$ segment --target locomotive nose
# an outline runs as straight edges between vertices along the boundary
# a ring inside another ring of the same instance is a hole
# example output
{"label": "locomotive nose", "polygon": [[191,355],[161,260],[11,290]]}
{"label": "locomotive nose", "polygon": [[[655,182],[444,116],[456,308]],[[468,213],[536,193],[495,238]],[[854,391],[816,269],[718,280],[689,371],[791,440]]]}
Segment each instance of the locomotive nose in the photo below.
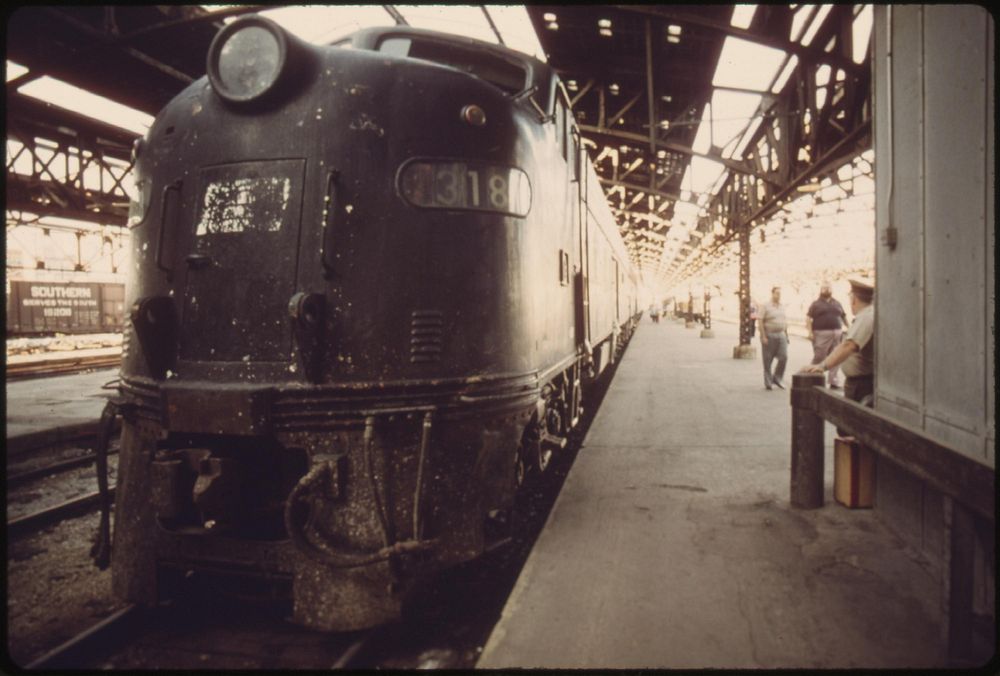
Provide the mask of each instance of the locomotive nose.
{"label": "locomotive nose", "polygon": [[213,91],[229,104],[246,105],[274,100],[290,94],[312,71],[311,65],[315,63],[313,48],[291,35],[270,19],[257,15],[250,15],[235,20],[219,31],[209,48],[206,69]]}

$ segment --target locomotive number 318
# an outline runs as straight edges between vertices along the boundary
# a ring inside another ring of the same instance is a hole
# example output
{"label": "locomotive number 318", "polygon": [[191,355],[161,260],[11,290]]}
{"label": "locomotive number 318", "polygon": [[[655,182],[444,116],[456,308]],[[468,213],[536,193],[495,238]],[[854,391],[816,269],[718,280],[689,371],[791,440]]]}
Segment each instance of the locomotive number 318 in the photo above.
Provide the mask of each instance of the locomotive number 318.
{"label": "locomotive number 318", "polygon": [[415,206],[445,209],[466,209],[496,212],[524,217],[530,209],[531,193],[527,175],[519,169],[490,165],[461,162],[429,162],[422,161],[409,163],[400,174],[400,191],[405,199]]}

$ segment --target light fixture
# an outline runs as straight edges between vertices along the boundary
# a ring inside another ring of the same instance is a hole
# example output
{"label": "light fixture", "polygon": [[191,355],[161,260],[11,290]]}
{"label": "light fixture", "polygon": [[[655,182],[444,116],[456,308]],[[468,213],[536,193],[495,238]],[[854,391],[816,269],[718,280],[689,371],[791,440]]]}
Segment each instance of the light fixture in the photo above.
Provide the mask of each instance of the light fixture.
{"label": "light fixture", "polygon": [[213,40],[208,50],[206,71],[213,90],[228,103],[243,104],[271,97],[282,85],[291,84],[292,79],[308,71],[310,49],[306,44],[291,36],[272,20],[256,15],[236,19],[222,28]]}

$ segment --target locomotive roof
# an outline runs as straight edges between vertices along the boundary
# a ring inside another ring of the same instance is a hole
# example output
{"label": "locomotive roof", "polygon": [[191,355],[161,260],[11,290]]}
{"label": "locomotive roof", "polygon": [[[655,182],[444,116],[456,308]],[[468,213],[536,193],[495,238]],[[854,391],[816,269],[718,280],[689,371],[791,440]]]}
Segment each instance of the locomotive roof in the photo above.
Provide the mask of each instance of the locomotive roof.
{"label": "locomotive roof", "polygon": [[[555,99],[555,86],[558,81],[558,77],[551,67],[535,58],[521,52],[499,45],[463,36],[404,25],[398,25],[391,27],[377,27],[362,29],[331,44],[336,45],[346,43],[357,49],[377,50],[386,38],[395,37],[407,37],[460,46],[472,51],[484,52],[509,62],[515,62],[524,67],[526,78],[521,91],[526,91],[535,86],[540,94],[538,102],[543,111],[550,112]],[[511,92],[516,97],[519,92]]]}

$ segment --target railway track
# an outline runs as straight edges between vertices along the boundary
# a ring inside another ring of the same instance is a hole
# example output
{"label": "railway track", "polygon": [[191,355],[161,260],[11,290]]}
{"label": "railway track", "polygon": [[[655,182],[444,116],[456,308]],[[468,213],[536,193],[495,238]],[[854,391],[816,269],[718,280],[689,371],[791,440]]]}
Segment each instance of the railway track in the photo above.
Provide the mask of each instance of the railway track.
{"label": "railway track", "polygon": [[[39,466],[30,466],[26,469],[20,470],[8,468],[6,483],[9,498],[24,488],[30,490],[33,483],[40,483],[36,489],[51,495],[60,491],[53,491],[52,481],[62,481],[61,476],[95,463],[95,456],[92,450],[80,443],[84,452],[73,457],[58,457]],[[26,536],[66,519],[80,517],[91,513],[100,507],[100,492],[92,491],[81,496],[69,498],[59,503],[7,521],[7,538],[14,538]],[[79,475],[74,479],[66,479],[79,486],[81,479],[86,480],[85,476]],[[108,451],[110,456],[116,456],[118,451],[116,447]],[[113,502],[115,487],[111,486],[109,491]]]}
{"label": "railway track", "polygon": [[78,668],[82,665],[99,657],[101,652],[107,649],[109,645],[122,644],[132,638],[136,632],[140,631],[146,620],[144,608],[133,605],[128,605],[100,621],[26,665],[26,670],[45,670]]}
{"label": "railway track", "polygon": [[[141,668],[151,656],[172,655],[169,662],[158,658],[155,667],[190,668],[192,660],[204,668],[225,668],[235,663],[247,668],[262,668],[343,670],[361,667],[379,650],[379,641],[392,635],[379,628],[364,631],[326,635],[290,625],[278,617],[245,608],[238,604],[220,610],[218,605],[209,610],[197,608],[198,604],[168,602],[154,608],[130,604],[112,613],[26,665],[26,670],[61,670],[87,668]],[[243,620],[234,620],[234,614],[242,614]],[[234,621],[238,624],[236,631],[230,629]],[[192,616],[202,619],[191,622]],[[283,655],[276,662],[275,654]]]}
{"label": "railway track", "polygon": [[[525,521],[511,544],[441,574],[427,585],[409,607],[403,621],[371,631],[329,634],[305,630],[288,622],[289,602],[256,604],[215,593],[192,571],[184,575],[175,601],[152,608],[123,607],[27,665],[29,669],[64,670],[77,668],[126,670],[163,669],[199,670],[212,669],[335,669],[423,669],[430,668],[471,669],[500,614],[520,570],[544,522],[603,395],[603,386],[565,452],[544,475],[534,477],[519,509]],[[79,506],[59,506],[46,516],[31,515],[14,529],[33,530],[27,526],[94,510],[96,493],[72,500]]]}
{"label": "railway track", "polygon": [[[93,464],[96,460],[92,452],[76,457],[56,461],[49,464],[20,471],[9,472],[7,478],[7,488],[10,489],[53,474],[61,473]],[[117,450],[109,450],[108,456],[117,455]]]}
{"label": "railway track", "polygon": [[[22,537],[39,531],[50,525],[69,518],[74,518],[88,514],[99,508],[101,498],[100,493],[94,492],[62,502],[54,506],[34,512],[30,514],[7,521],[7,534],[8,538]],[[112,486],[109,493],[113,499],[116,488]]]}
{"label": "railway track", "polygon": [[49,359],[28,361],[8,360],[6,367],[6,377],[8,381],[71,374],[96,369],[117,367],[121,361],[120,351],[112,354],[58,357]]}

